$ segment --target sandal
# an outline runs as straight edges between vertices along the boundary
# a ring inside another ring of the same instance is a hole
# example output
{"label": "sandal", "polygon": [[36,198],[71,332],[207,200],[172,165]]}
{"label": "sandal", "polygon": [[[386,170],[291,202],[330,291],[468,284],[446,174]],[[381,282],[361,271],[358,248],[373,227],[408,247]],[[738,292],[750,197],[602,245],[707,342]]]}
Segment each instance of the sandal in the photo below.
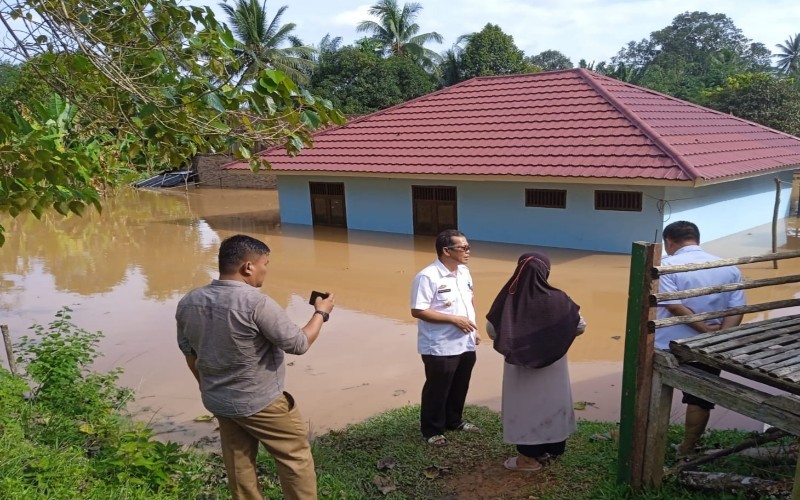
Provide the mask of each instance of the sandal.
{"label": "sandal", "polygon": [[462,423],[454,430],[469,432],[475,432],[473,433],[481,432],[481,429],[476,425],[466,421],[462,421]]}
{"label": "sandal", "polygon": [[527,471],[532,472],[541,470],[543,467],[543,465],[534,459],[530,459],[534,461],[534,464],[525,466],[519,464],[518,460],[519,456],[515,456],[507,459],[503,464],[505,469],[512,471]]}
{"label": "sandal", "polygon": [[442,435],[435,435],[428,438],[426,438],[426,442],[431,445],[435,447],[442,447],[448,445],[448,440]]}

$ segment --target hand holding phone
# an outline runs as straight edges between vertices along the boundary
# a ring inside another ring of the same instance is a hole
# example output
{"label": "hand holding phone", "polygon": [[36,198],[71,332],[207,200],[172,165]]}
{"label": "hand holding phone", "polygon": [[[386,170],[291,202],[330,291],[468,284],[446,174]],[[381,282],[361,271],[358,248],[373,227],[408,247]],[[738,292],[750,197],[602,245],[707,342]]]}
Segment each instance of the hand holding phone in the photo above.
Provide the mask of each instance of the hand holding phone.
{"label": "hand holding phone", "polygon": [[329,294],[330,293],[326,293],[317,291],[312,291],[310,296],[309,303],[310,305],[315,306],[316,304],[316,299],[319,298],[325,299],[328,298]]}

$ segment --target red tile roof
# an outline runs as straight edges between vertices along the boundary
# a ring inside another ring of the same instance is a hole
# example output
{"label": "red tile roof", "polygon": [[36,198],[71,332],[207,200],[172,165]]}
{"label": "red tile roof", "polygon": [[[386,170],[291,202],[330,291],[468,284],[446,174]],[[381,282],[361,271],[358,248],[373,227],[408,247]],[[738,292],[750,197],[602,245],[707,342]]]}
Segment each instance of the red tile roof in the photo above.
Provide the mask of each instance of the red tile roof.
{"label": "red tile roof", "polygon": [[[352,173],[498,175],[635,179],[705,182],[800,167],[800,139],[738,118],[581,69],[534,74],[476,78],[396,106],[356,119],[341,127],[324,130],[314,135],[314,147],[291,159],[280,147],[261,152],[276,172],[347,172]],[[231,163],[225,168],[246,169],[245,163]]]}

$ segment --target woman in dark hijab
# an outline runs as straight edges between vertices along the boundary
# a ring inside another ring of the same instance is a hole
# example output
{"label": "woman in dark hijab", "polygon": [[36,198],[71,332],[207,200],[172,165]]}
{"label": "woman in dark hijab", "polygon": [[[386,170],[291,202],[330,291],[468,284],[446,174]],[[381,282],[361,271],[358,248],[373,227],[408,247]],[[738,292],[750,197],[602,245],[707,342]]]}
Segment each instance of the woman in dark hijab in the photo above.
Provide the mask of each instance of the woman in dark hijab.
{"label": "woman in dark hijab", "polygon": [[518,455],[505,461],[504,466],[509,470],[532,471],[540,470],[547,461],[564,453],[566,440],[576,428],[566,354],[576,336],[583,332],[585,324],[579,313],[579,307],[562,291],[549,285],[550,262],[547,256],[538,252],[528,252],[520,257],[514,274],[500,291],[487,315],[487,332],[494,341],[494,349],[505,356],[502,404],[504,441],[517,445]]}

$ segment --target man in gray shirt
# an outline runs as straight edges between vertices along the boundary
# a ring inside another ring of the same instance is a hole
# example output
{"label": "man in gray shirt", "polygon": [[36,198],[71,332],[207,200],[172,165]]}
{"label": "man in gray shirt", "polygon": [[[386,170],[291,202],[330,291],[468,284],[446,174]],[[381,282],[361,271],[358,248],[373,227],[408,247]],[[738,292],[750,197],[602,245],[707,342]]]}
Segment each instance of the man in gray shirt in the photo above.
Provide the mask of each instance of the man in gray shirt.
{"label": "man in gray shirt", "polygon": [[256,472],[256,457],[260,441],[276,461],[284,499],[317,499],[316,476],[304,421],[291,395],[284,391],[284,353],[303,354],[317,338],[334,305],[334,294],[315,300],[315,312],[303,329],[293,323],[275,301],[259,291],[266,276],[270,250],[263,242],[245,235],[235,235],[223,241],[219,251],[219,279],[190,292],[179,302],[176,313],[178,345],[184,354],[189,368],[198,381],[203,404],[218,420],[224,462],[233,499],[262,499]]}

